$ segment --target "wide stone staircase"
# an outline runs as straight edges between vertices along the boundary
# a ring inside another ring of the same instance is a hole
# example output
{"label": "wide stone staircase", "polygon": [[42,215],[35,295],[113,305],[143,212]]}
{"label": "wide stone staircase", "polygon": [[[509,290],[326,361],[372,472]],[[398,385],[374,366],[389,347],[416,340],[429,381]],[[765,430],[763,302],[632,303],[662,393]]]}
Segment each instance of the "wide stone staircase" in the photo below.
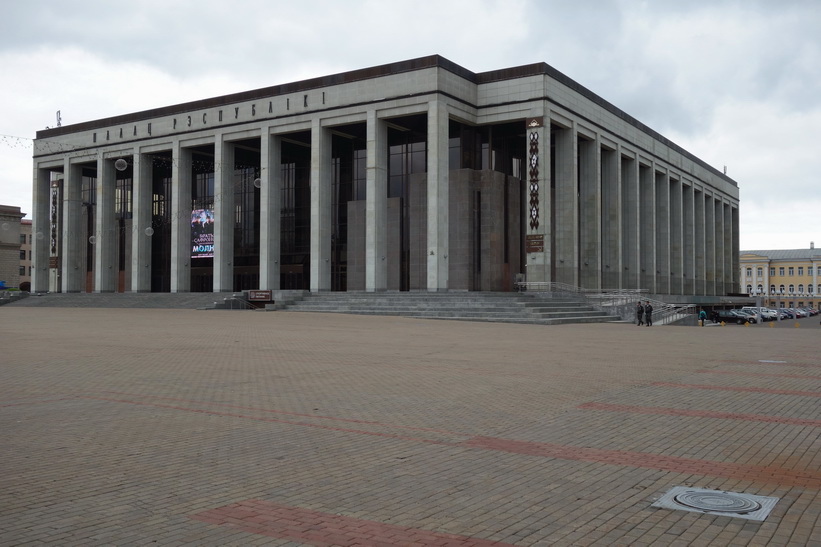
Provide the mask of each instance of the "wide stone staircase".
{"label": "wide stone staircase", "polygon": [[[430,319],[538,324],[592,323],[618,321],[618,317],[597,310],[582,299],[548,293],[478,292],[448,292],[434,293],[421,291],[407,292],[339,292],[275,291],[276,304],[268,304],[267,309],[281,312],[311,312],[412,317]],[[14,307],[123,308],[226,310],[266,309],[248,301],[244,293],[194,293],[50,293],[17,298],[7,304]]]}
{"label": "wide stone staircase", "polygon": [[224,302],[226,298],[231,297],[232,293],[207,293],[193,292],[191,293],[49,293],[16,299],[7,305],[17,307],[60,307],[83,308],[144,308],[167,309],[202,309],[213,308],[215,304]]}
{"label": "wide stone staircase", "polygon": [[538,324],[592,323],[618,321],[618,317],[607,315],[578,300],[534,293],[452,292],[433,293],[427,292],[327,292],[306,294],[304,298],[286,306],[284,310],[290,312],[313,312],[397,316],[431,319]]}

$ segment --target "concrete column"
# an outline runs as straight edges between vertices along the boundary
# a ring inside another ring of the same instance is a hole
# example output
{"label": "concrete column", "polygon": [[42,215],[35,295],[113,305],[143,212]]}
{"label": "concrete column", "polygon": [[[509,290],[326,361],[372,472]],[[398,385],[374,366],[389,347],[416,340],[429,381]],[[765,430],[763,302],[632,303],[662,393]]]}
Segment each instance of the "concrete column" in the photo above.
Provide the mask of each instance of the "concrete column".
{"label": "concrete column", "polygon": [[670,208],[669,181],[667,173],[656,171],[655,176],[656,200],[655,214],[656,218],[656,262],[655,266],[656,286],[655,292],[659,294],[670,294]]}
{"label": "concrete column", "polygon": [[681,180],[670,178],[669,183],[670,212],[669,216],[670,232],[670,294],[684,294],[683,283],[685,278],[684,273],[684,262],[683,253],[684,249],[683,234],[684,230],[683,221],[683,193]]}
{"label": "concrete column", "polygon": [[94,292],[114,292],[117,288],[117,274],[118,270],[116,257],[119,235],[115,220],[116,172],[113,161],[105,158],[99,152],[97,160],[97,172],[96,185],[97,203],[95,211],[94,276]]}
{"label": "concrete column", "polygon": [[600,146],[601,162],[601,217],[602,265],[601,270],[602,288],[609,289],[617,289],[623,287],[621,259],[622,255],[621,246],[622,241],[621,170],[620,153],[616,150]]}
{"label": "concrete column", "polygon": [[281,137],[271,135],[266,128],[261,137],[260,155],[261,175],[260,202],[260,289],[276,290],[280,288],[281,221],[282,183],[281,148]]}
{"label": "concrete column", "polygon": [[171,228],[172,232],[171,241],[171,284],[170,289],[172,293],[183,292],[189,292],[191,285],[191,223],[192,199],[192,153],[190,149],[181,147],[179,141],[174,141],[172,149],[172,165]]}
{"label": "concrete column", "polygon": [[701,189],[694,188],[694,260],[694,294],[699,295],[706,295],[706,251],[705,242],[706,232],[705,207],[704,209],[705,199],[704,193]]}
{"label": "concrete column", "polygon": [[235,218],[234,203],[234,175],[235,165],[233,144],[224,140],[224,136],[217,134],[215,141],[215,160],[214,173],[215,203],[213,277],[213,292],[232,292],[234,287],[233,275]]}
{"label": "concrete column", "polygon": [[[733,207],[726,201],[723,205],[723,229],[724,235],[723,248],[725,249],[724,256],[724,294],[739,292],[740,279],[739,276],[739,252],[737,238],[737,230],[733,230],[735,220],[733,214]],[[755,282],[753,288],[755,291]]]}
{"label": "concrete column", "polygon": [[716,250],[715,217],[715,206],[713,197],[705,192],[704,200],[705,258],[705,295],[716,295]]}
{"label": "concrete column", "polygon": [[682,184],[682,216],[683,238],[683,294],[690,295],[697,294],[695,282],[696,278],[696,268],[695,263],[696,257],[695,214],[694,191],[692,184],[686,185]]}
{"label": "concrete column", "polygon": [[[62,292],[85,292],[85,285],[86,265],[83,259],[83,250],[86,245],[86,239],[81,235],[85,233],[81,226],[82,210],[82,168],[78,165],[71,163],[70,159],[66,158],[64,164],[62,228],[61,240],[62,244],[61,262],[62,274]],[[87,234],[86,237],[90,237],[94,234]]]}
{"label": "concrete column", "polygon": [[376,110],[368,110],[367,115],[366,187],[365,282],[366,290],[370,292],[387,290],[387,157],[387,126],[384,121],[379,119]]}
{"label": "concrete column", "polygon": [[133,226],[131,262],[131,292],[151,292],[151,249],[153,229],[152,224],[152,207],[153,165],[151,156],[136,152],[133,157],[133,198],[132,212]]}
{"label": "concrete column", "polygon": [[321,126],[321,121],[318,117],[312,120],[311,137],[311,172],[310,176],[311,194],[311,226],[310,247],[311,251],[310,264],[310,290],[314,292],[331,290],[331,235],[332,231],[331,158],[331,135],[329,131]]}
{"label": "concrete column", "polygon": [[50,170],[39,168],[35,164],[33,176],[32,247],[32,273],[31,292],[45,292],[49,290],[49,261],[51,241],[51,218],[50,214],[51,192],[50,184],[51,174]]}
{"label": "concrete column", "polygon": [[526,193],[522,197],[522,205],[521,209],[524,220],[526,238],[525,247],[525,272],[527,281],[538,282],[548,282],[553,280],[551,273],[552,252],[551,248],[553,213],[551,205],[550,176],[551,171],[550,150],[550,136],[549,119],[546,124],[542,112],[538,112],[539,116],[528,120],[526,126],[526,153],[527,165],[525,169],[526,177],[524,188]]}
{"label": "concrete column", "polygon": [[721,296],[725,294],[725,253],[730,251],[723,246],[725,241],[724,230],[724,212],[722,199],[719,195],[713,200],[714,212],[714,231],[715,265],[715,294]]}
{"label": "concrete column", "polygon": [[622,287],[632,289],[640,288],[640,274],[641,270],[640,257],[640,251],[641,247],[639,233],[640,224],[639,209],[639,163],[635,157],[621,156],[621,180],[622,184],[621,201],[622,242],[621,247]]}
{"label": "concrete column", "polygon": [[554,281],[573,286],[579,286],[579,256],[578,252],[579,240],[578,226],[579,222],[579,211],[577,147],[575,127],[565,129],[561,128],[553,132],[554,169],[555,179],[552,184],[555,194],[553,203],[554,219],[553,228],[555,253],[553,257],[555,272]]}
{"label": "concrete column", "polygon": [[449,120],[447,106],[439,100],[429,101],[427,141],[428,146],[427,175],[427,241],[428,245],[427,268],[427,291],[447,290],[448,285],[449,219],[449,167],[448,163],[449,141]]}
{"label": "concrete column", "polygon": [[654,172],[651,164],[643,165],[639,159],[639,214],[640,256],[640,288],[645,289],[651,293],[656,293],[656,225]]}
{"label": "concrete column", "polygon": [[601,182],[600,147],[597,140],[591,140],[578,136],[578,161],[579,225],[578,224],[580,265],[579,272],[579,286],[584,288],[597,289],[601,288],[601,251],[602,247],[601,232]]}

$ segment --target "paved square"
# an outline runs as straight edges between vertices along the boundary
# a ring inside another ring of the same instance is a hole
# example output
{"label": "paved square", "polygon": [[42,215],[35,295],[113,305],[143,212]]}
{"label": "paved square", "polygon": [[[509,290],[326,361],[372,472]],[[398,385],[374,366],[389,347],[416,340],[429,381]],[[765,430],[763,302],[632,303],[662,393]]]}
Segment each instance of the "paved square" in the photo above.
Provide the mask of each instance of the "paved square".
{"label": "paved square", "polygon": [[[4,306],[0,316],[0,545],[520,545],[821,545],[821,357],[818,320],[803,320],[798,327],[637,327],[627,324],[535,326],[281,312],[30,308]],[[770,515],[762,522],[650,506],[675,485],[780,498]]]}

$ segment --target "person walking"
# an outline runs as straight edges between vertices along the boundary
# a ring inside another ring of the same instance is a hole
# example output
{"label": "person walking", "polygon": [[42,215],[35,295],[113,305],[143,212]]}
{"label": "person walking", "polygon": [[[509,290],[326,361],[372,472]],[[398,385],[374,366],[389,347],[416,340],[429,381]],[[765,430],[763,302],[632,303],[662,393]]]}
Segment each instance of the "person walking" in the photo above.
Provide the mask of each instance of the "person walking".
{"label": "person walking", "polygon": [[646,326],[652,326],[652,317],[653,307],[648,299],[644,307],[644,318]]}
{"label": "person walking", "polygon": [[705,325],[707,318],[707,314],[703,307],[699,313],[699,321],[701,328]]}
{"label": "person walking", "polygon": [[642,326],[644,323],[643,319],[644,315],[644,308],[640,300],[637,304],[636,311],[637,326]]}

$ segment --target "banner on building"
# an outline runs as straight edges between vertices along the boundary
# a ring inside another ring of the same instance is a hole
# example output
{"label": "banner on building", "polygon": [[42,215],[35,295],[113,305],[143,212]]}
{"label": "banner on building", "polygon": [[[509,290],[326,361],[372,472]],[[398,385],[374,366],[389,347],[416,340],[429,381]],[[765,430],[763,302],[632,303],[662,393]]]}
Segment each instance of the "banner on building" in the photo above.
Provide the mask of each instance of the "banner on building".
{"label": "banner on building", "polygon": [[209,209],[193,209],[191,217],[191,227],[192,249],[191,258],[206,258],[214,256],[214,212]]}

